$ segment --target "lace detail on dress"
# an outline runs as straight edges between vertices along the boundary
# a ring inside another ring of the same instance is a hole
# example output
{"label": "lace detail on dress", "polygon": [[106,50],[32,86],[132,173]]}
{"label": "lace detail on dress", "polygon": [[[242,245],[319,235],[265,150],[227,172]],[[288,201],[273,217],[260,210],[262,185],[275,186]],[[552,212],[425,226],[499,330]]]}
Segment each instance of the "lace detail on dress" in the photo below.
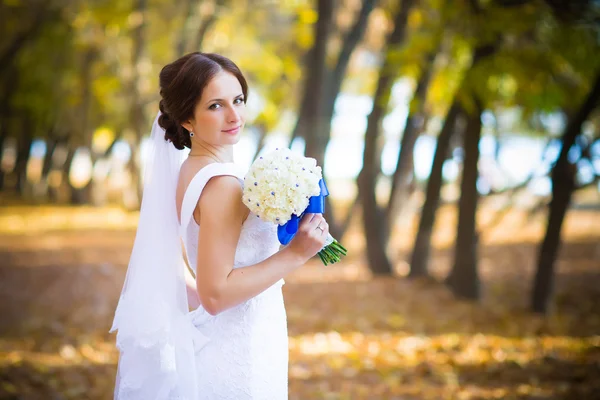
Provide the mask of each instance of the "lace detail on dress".
{"label": "lace detail on dress", "polygon": [[[251,212],[244,223],[237,247],[234,267],[240,267],[254,264],[263,260],[269,257],[278,251],[280,246],[277,236],[277,226],[273,224],[262,221],[257,215]],[[247,250],[252,248],[252,252]]]}
{"label": "lace detail on dress", "polygon": [[[213,317],[200,307],[190,313],[191,322],[207,341],[196,354],[198,377],[199,399],[204,400],[282,400],[287,399],[288,373],[288,347],[287,322],[281,287],[285,283],[282,279],[259,295]],[[261,220],[251,212],[242,227],[235,256],[234,268],[240,268],[261,262],[279,250],[276,226]],[[243,186],[243,175],[240,170],[225,164],[211,164],[211,170],[201,170],[188,187],[184,201],[195,205],[205,184],[213,176],[227,174],[237,176]],[[187,221],[187,225],[182,232],[190,266],[196,272],[197,248],[199,227],[189,212],[189,205],[185,214],[182,206],[182,228]]]}

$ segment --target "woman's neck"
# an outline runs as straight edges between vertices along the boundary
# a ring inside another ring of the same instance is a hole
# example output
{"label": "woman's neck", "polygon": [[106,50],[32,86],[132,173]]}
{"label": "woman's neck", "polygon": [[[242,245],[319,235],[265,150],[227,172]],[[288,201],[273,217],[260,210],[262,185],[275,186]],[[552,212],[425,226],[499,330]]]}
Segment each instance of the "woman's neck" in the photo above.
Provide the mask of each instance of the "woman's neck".
{"label": "woman's neck", "polygon": [[215,162],[224,163],[233,162],[233,150],[232,146],[222,147],[212,147],[197,145],[196,146],[192,145],[192,147],[187,157],[211,159]]}

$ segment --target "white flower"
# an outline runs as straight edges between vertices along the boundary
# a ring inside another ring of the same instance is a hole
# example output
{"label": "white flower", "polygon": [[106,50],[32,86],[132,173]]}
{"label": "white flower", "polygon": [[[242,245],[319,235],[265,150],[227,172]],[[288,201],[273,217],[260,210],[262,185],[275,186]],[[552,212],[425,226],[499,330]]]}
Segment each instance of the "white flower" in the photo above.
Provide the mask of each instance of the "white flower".
{"label": "white flower", "polygon": [[243,201],[249,209],[263,220],[281,225],[289,221],[293,214],[300,216],[308,205],[310,197],[320,194],[319,182],[322,178],[322,171],[314,159],[305,157],[293,152],[287,148],[279,148],[274,151],[257,159],[252,165],[244,180]]}

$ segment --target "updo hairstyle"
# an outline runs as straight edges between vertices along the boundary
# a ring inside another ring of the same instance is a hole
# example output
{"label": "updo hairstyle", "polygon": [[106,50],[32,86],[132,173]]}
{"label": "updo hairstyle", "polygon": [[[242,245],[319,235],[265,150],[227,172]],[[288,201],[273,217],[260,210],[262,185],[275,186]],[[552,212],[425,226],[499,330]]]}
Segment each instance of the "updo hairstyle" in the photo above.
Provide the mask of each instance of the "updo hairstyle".
{"label": "updo hairstyle", "polygon": [[202,95],[203,90],[213,77],[221,71],[227,71],[236,77],[241,85],[245,103],[248,89],[246,80],[237,65],[227,58],[218,54],[194,52],[186,55],[163,67],[159,75],[161,101],[158,105],[161,113],[158,122],[165,131],[165,139],[171,142],[177,149],[182,150],[186,147],[191,149],[190,132],[182,126],[182,123],[192,119],[195,107]]}

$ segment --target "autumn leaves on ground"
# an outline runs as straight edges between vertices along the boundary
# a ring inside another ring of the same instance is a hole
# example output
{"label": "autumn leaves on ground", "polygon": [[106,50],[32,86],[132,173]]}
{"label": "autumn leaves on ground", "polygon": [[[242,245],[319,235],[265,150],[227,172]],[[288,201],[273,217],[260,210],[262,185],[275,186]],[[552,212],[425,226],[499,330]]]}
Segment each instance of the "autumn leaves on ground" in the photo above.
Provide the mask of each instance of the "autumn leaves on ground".
{"label": "autumn leaves on ground", "polygon": [[[564,229],[565,240],[557,266],[557,280],[552,313],[544,318],[527,312],[530,284],[538,243],[544,228],[544,216],[514,210],[495,223],[493,211],[482,209],[482,245],[479,255],[484,297],[479,305],[455,299],[440,282],[404,280],[415,220],[397,229],[394,247],[398,278],[373,278],[367,272],[362,255],[363,243],[360,234],[352,229],[343,242],[353,253],[343,263],[325,268],[315,261],[288,278],[284,288],[290,330],[290,399],[599,399],[600,395],[600,212],[591,210],[570,210]],[[113,209],[45,207],[4,207],[0,212],[0,399],[111,399],[117,357],[113,336],[108,331],[123,279],[133,239],[136,215]],[[441,209],[434,236],[432,274],[441,281],[450,267],[455,214],[449,207]]]}

